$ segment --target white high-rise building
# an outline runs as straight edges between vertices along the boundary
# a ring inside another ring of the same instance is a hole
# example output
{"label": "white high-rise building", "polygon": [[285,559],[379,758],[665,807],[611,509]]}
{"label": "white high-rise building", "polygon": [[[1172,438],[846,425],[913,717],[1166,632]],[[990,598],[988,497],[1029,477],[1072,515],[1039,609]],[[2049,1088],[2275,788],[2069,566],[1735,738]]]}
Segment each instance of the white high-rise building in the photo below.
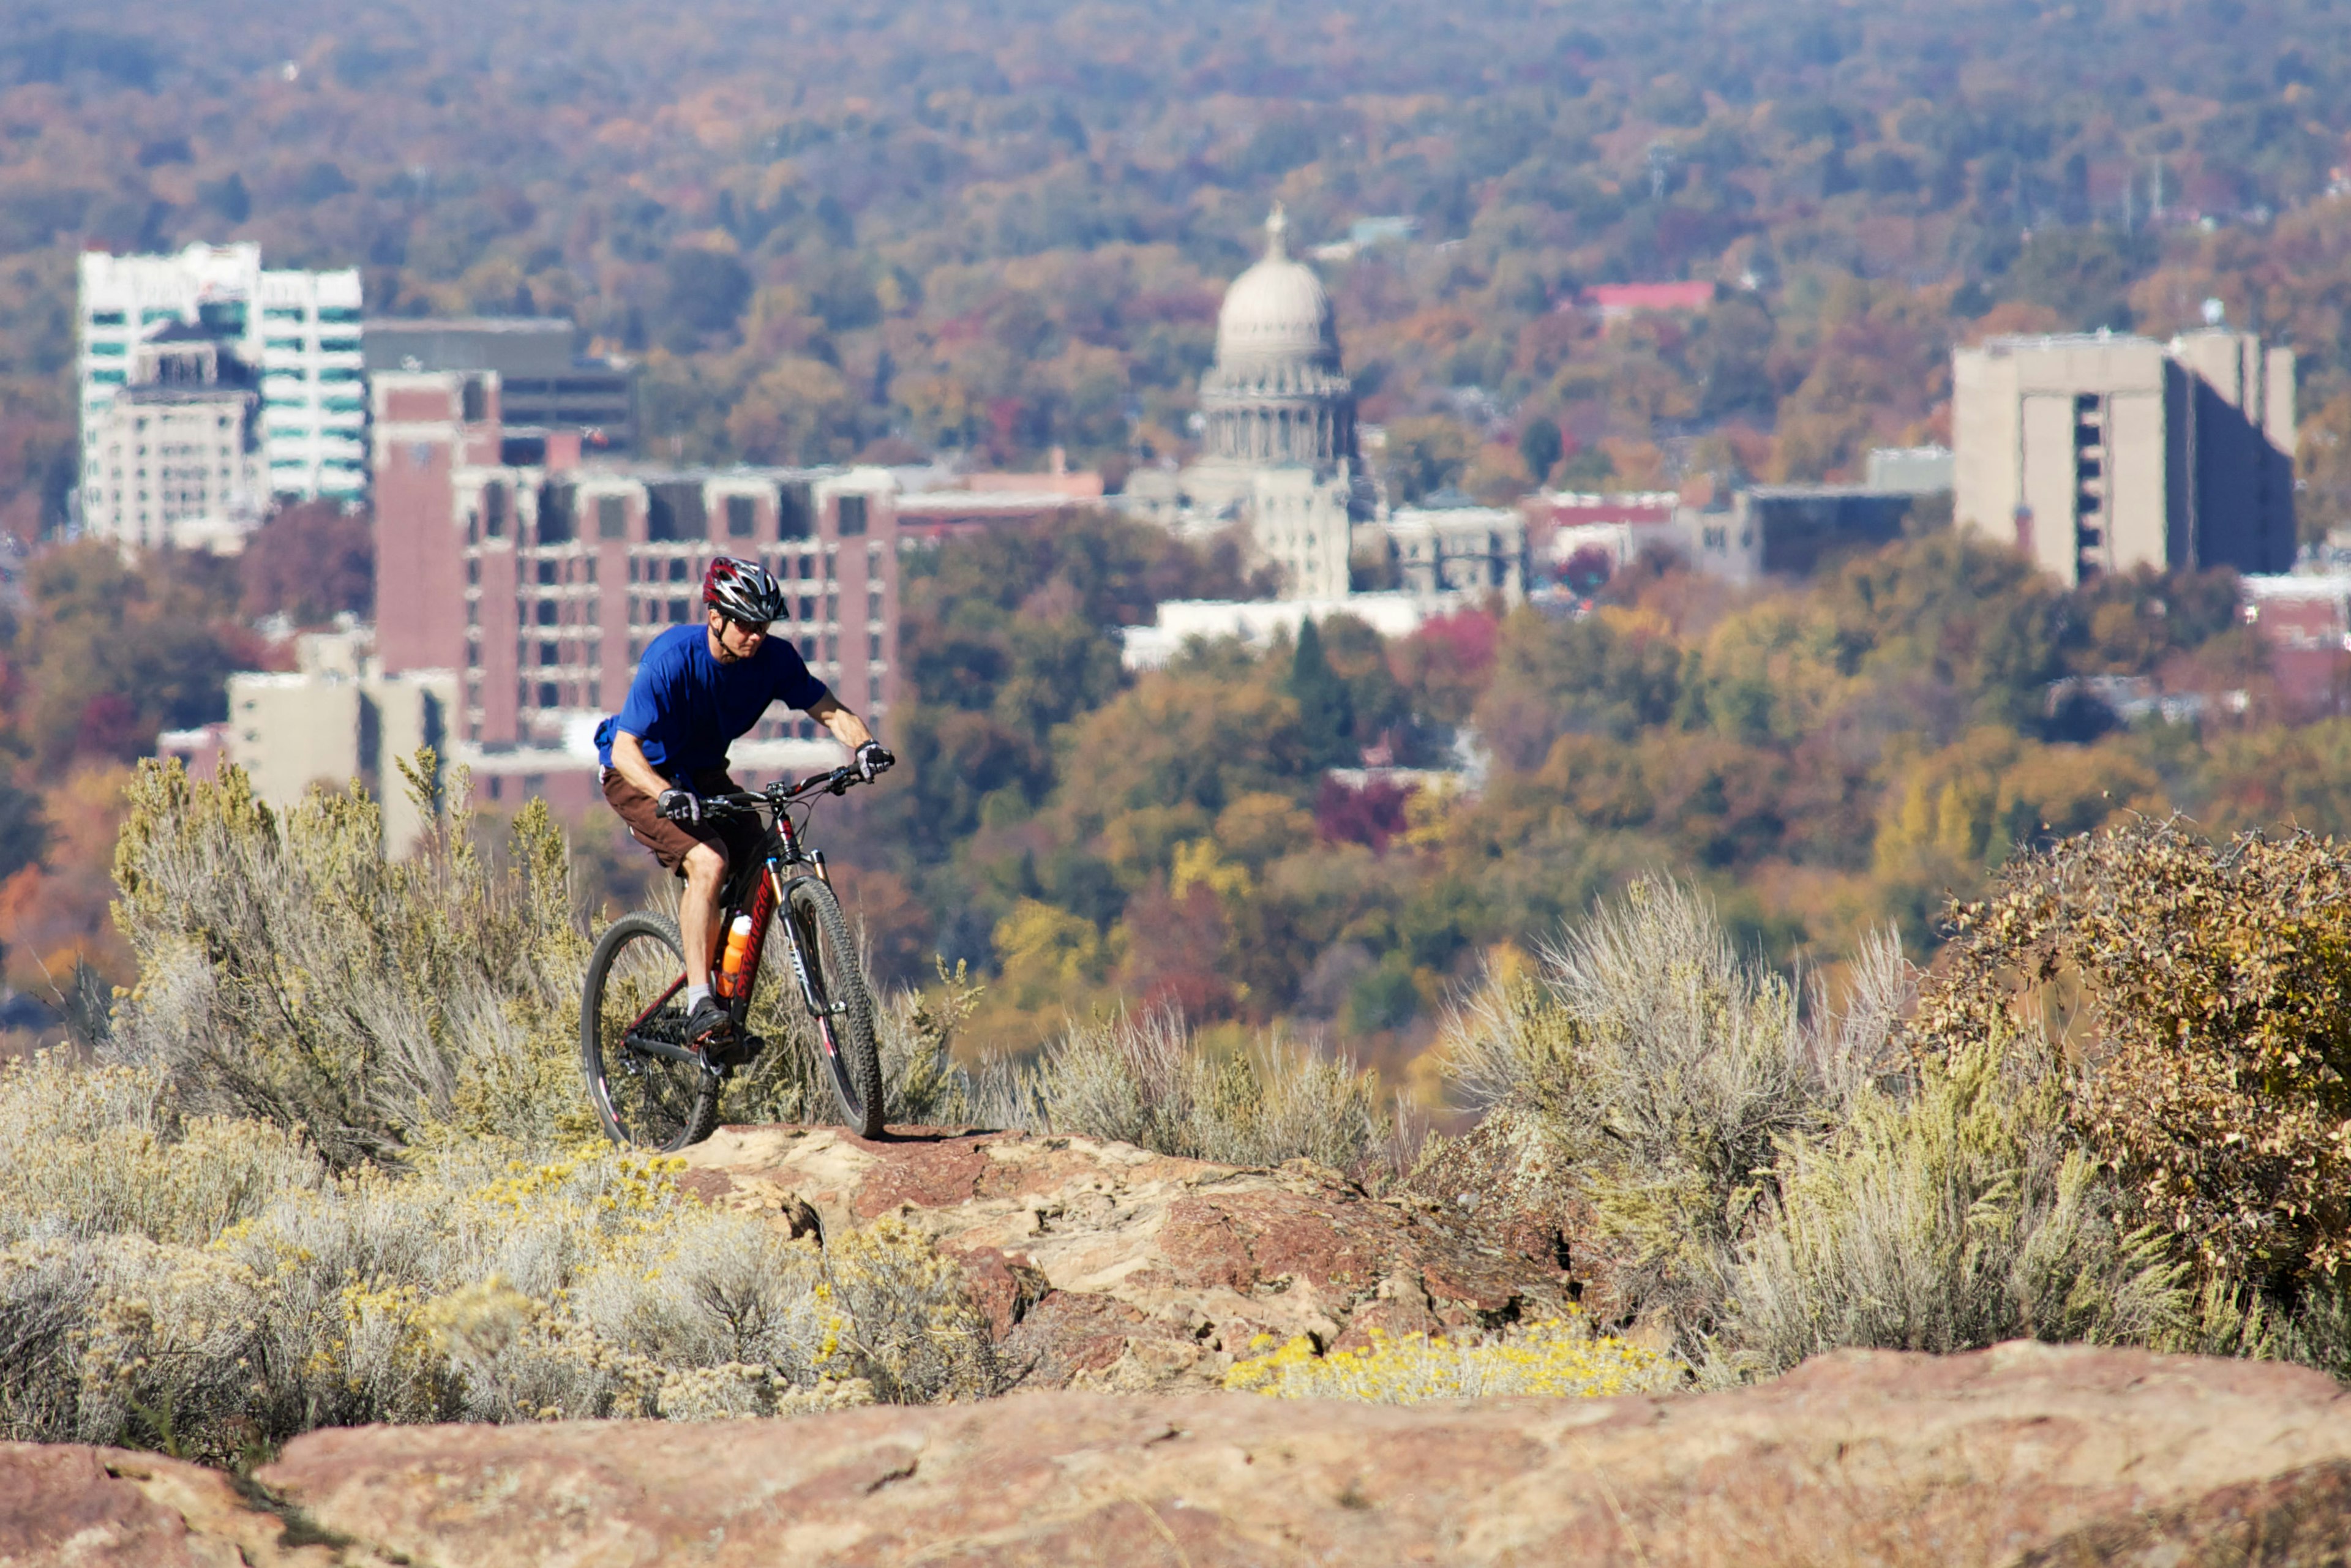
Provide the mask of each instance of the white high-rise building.
{"label": "white high-rise building", "polygon": [[108,435],[103,413],[129,381],[138,345],[176,323],[202,329],[258,378],[262,420],[261,451],[268,495],[285,499],[363,498],[368,489],[367,419],[360,276],[356,268],[320,272],[263,270],[258,246],[245,243],[227,246],[193,245],[176,255],[118,256],[89,252],[80,256],[78,325],[84,517],[94,515],[90,487],[100,482],[99,444]]}

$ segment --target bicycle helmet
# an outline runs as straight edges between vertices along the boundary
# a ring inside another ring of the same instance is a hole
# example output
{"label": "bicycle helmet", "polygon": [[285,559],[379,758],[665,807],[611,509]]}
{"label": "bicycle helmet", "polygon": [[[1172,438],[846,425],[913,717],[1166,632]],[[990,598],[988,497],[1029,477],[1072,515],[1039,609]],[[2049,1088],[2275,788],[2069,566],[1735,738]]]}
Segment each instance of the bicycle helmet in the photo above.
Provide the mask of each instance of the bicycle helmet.
{"label": "bicycle helmet", "polygon": [[702,595],[704,602],[737,622],[758,626],[783,618],[785,612],[784,590],[777,579],[755,561],[719,556],[712,559],[705,572]]}

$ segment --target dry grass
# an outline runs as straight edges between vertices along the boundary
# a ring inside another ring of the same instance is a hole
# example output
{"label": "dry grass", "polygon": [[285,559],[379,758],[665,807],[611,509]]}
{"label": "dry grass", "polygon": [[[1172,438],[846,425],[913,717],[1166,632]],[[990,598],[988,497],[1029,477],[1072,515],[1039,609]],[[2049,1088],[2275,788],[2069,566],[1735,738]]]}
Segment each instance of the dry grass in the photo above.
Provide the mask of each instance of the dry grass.
{"label": "dry grass", "polygon": [[953,1266],[914,1234],[885,1227],[838,1240],[830,1251],[784,1239],[757,1218],[705,1208],[674,1188],[663,1166],[596,1149],[533,1163],[459,1148],[413,1155],[402,1173],[371,1166],[342,1172],[271,1125],[183,1116],[165,1079],[154,1070],[83,1070],[54,1051],[0,1074],[0,1434],[10,1437],[131,1444],[224,1459],[315,1426],[374,1421],[774,1414],[877,1399],[913,1401],[992,1394],[1003,1381],[986,1332]]}
{"label": "dry grass", "polygon": [[1302,1157],[1343,1172],[1360,1174],[1388,1162],[1395,1144],[1395,1126],[1383,1107],[1375,1078],[1346,1060],[1294,1041],[1271,1037],[1221,1061],[1201,1051],[1179,1015],[1163,1012],[1136,1017],[1122,1011],[1073,1026],[1047,1046],[1035,1064],[976,1085],[972,1094],[979,1120],[1043,1132],[1082,1134],[1130,1143],[1165,1154],[1238,1166],[1267,1166]]}

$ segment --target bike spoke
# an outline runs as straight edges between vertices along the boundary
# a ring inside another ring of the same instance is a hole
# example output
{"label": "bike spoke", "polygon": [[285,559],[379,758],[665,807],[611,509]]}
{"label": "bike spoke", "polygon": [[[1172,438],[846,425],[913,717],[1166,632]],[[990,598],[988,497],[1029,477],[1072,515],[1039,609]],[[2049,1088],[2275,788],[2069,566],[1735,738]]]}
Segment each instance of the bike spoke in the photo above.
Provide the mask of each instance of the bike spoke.
{"label": "bike spoke", "polygon": [[681,1062],[642,1047],[657,1042],[683,1047],[686,1040],[684,1010],[677,1000],[683,985],[682,965],[667,926],[642,921],[619,936],[600,974],[592,977],[594,1018],[583,1020],[585,1058],[591,1094],[611,1134],[627,1144],[664,1149],[686,1140],[700,1115],[705,1131],[709,1089],[699,1063]]}

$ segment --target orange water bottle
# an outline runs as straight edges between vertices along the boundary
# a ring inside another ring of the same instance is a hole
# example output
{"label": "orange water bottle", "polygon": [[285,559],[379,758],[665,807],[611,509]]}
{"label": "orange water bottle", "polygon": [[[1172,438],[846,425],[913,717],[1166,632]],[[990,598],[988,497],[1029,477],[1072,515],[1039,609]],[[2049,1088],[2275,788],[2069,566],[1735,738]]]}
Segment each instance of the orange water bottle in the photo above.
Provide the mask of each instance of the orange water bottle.
{"label": "orange water bottle", "polygon": [[731,998],[739,991],[743,966],[752,930],[752,920],[748,915],[736,916],[729,928],[721,964],[721,992]]}

